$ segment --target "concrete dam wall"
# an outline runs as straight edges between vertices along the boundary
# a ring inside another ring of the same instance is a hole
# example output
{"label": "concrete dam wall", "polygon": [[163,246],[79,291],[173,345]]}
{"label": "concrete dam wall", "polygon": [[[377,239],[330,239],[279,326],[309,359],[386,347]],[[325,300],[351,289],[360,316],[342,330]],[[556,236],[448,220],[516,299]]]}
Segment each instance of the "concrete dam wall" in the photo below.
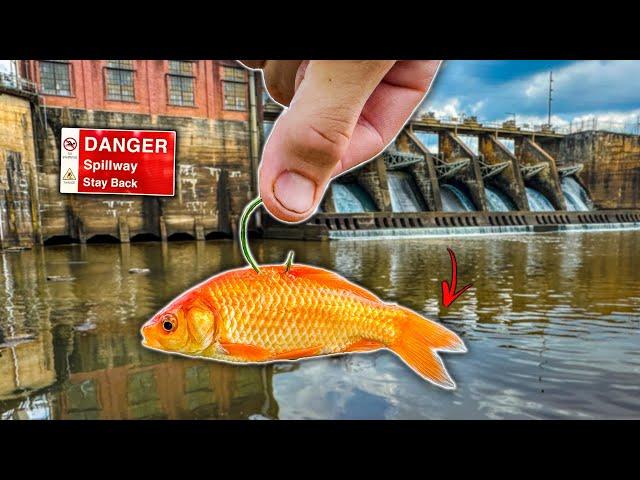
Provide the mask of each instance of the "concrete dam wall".
{"label": "concrete dam wall", "polygon": [[[36,95],[12,91],[0,91],[0,248],[17,248],[50,243],[192,239],[232,237],[244,205],[254,197],[250,121],[118,112],[41,106]],[[338,178],[327,192],[316,215],[303,226],[283,226],[264,215],[264,235],[274,237],[327,238],[330,231],[396,228],[447,228],[459,226],[535,226],[540,229],[555,225],[608,222],[636,222],[640,203],[640,142],[637,136],[600,132],[584,132],[566,136],[549,131],[529,132],[508,125],[503,128],[484,127],[472,119],[456,124],[445,124],[429,117],[411,121],[383,154],[358,169]],[[176,130],[177,134],[175,197],[59,194],[60,132],[63,127]]]}
{"label": "concrete dam wall", "polygon": [[579,182],[585,186],[595,207],[603,209],[612,208],[640,209],[640,136],[635,135],[595,131],[588,131],[566,136],[560,144],[557,156],[558,164],[571,163],[576,163],[584,166],[578,177]]}
{"label": "concrete dam wall", "polygon": [[363,168],[338,178],[328,190],[321,208],[304,232],[283,227],[272,221],[267,221],[267,235],[280,238],[339,238],[339,231],[360,231],[365,235],[375,235],[374,230],[405,229],[446,229],[458,227],[503,231],[512,227],[531,230],[575,229],[580,225],[637,223],[640,218],[638,207],[640,200],[640,155],[638,136],[604,132],[588,132],[562,136],[550,130],[536,132],[524,131],[507,124],[502,128],[484,127],[473,119],[451,125],[428,118],[410,122],[386,151]]}
{"label": "concrete dam wall", "polygon": [[[255,194],[252,189],[253,172],[251,168],[249,122],[243,121],[99,111],[81,109],[44,107],[39,105],[36,97],[10,91],[0,95],[0,247],[26,247],[36,244],[100,241],[126,241],[182,238],[201,239],[231,236],[244,206]],[[171,197],[60,194],[59,189],[60,161],[60,134],[63,127],[176,130],[177,134],[176,161],[176,195]]]}

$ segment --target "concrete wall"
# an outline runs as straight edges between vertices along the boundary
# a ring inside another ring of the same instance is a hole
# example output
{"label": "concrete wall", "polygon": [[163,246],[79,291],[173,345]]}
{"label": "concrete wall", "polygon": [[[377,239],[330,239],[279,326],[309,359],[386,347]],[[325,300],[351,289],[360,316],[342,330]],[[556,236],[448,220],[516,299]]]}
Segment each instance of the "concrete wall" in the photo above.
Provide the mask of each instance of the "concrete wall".
{"label": "concrete wall", "polygon": [[[42,190],[42,228],[44,240],[57,236],[66,236],[83,241],[97,235],[110,235],[125,241],[139,234],[150,234],[163,238],[176,233],[185,233],[199,239],[209,234],[230,234],[247,201],[255,196],[252,190],[249,144],[249,127],[247,122],[149,115],[73,109],[46,108],[46,123],[44,109],[38,110],[38,174]],[[176,130],[177,134],[176,161],[176,193],[174,197],[146,197],[140,196],[59,194],[59,168],[60,132],[62,127],[145,129]]]}
{"label": "concrete wall", "polygon": [[30,102],[28,98],[6,92],[0,91],[0,248],[10,246],[31,246],[40,233],[38,227],[38,210],[35,154]]}
{"label": "concrete wall", "polygon": [[559,150],[558,161],[565,163],[578,163],[584,165],[583,169],[578,175],[580,180],[586,187],[594,203],[597,208],[640,208],[640,137],[632,135],[615,133],[590,131],[569,135],[562,140]]}

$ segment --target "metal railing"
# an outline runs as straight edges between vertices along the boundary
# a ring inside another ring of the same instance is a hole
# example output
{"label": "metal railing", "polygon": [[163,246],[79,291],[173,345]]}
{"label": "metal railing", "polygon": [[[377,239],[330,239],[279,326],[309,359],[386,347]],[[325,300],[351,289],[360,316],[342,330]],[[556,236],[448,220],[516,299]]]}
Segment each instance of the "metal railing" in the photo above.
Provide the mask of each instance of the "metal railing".
{"label": "metal railing", "polygon": [[548,163],[543,162],[533,165],[521,165],[520,168],[521,174],[524,179],[529,179],[533,177],[550,166]]}
{"label": "metal railing", "polygon": [[475,116],[467,116],[463,114],[459,116],[441,115],[436,115],[431,112],[426,113],[426,114],[415,116],[413,120],[438,123],[446,125],[476,127],[493,129],[516,130],[531,132],[544,132],[557,133],[557,127],[544,124],[517,123],[513,120],[501,121],[494,121],[480,120]]}
{"label": "metal railing", "polygon": [[571,165],[557,166],[557,168],[558,174],[562,177],[566,177],[578,173],[583,170],[584,165],[582,164],[569,164]]}
{"label": "metal railing", "polygon": [[386,165],[388,169],[393,169],[400,168],[417,163],[424,160],[424,156],[408,152],[403,152],[396,150],[398,149],[390,148],[383,152],[383,157]]}
{"label": "metal railing", "polygon": [[431,122],[454,126],[460,126],[481,127],[483,128],[545,133],[568,134],[586,131],[604,131],[640,135],[640,115],[635,122],[617,122],[595,117],[572,121],[564,125],[537,124],[527,123],[519,123],[513,119],[501,122],[495,121],[478,120],[477,116],[467,116],[463,114],[459,116],[441,115],[436,115],[432,112],[415,116],[414,120],[418,121]]}
{"label": "metal railing", "polygon": [[623,133],[636,135],[640,135],[640,117],[634,122],[616,122],[609,120],[602,120],[595,117],[571,122],[568,125],[559,127],[555,130],[559,133],[567,133],[565,134],[576,133],[586,131],[604,131],[616,133]]}
{"label": "metal railing", "polygon": [[0,72],[0,86],[7,88],[30,93],[34,94],[38,94],[38,88],[36,83],[30,81],[15,75],[15,74]]}
{"label": "metal railing", "polygon": [[501,162],[494,164],[487,163],[483,154],[479,154],[477,157],[479,164],[482,176],[484,179],[488,179],[500,173],[504,170],[509,167],[511,163],[509,161]]}
{"label": "metal railing", "polygon": [[443,154],[438,154],[436,155],[431,155],[438,179],[444,179],[451,178],[460,171],[468,167],[471,162],[471,158],[456,158],[449,162],[445,161]]}

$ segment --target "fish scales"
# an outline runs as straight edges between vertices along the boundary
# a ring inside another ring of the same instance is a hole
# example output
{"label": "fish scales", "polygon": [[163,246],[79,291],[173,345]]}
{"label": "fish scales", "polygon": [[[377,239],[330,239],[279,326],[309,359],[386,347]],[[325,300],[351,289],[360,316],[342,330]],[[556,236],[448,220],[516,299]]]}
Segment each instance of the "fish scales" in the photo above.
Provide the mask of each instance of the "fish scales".
{"label": "fish scales", "polygon": [[293,281],[275,272],[264,272],[253,279],[240,279],[221,282],[220,286],[209,289],[210,300],[227,312],[233,311],[234,315],[226,316],[225,325],[229,342],[255,345],[277,352],[324,344],[324,353],[335,353],[341,351],[350,344],[364,337],[384,341],[391,341],[395,333],[393,322],[399,312],[389,311],[379,305],[373,305],[371,301],[342,290],[335,291],[300,277]]}

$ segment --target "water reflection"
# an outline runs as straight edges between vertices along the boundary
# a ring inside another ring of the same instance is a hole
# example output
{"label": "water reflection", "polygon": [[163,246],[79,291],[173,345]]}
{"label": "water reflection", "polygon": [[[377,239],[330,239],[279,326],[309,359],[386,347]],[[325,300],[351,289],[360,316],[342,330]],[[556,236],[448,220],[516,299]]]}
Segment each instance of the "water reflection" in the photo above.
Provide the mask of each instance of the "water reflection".
{"label": "water reflection", "polygon": [[[640,232],[629,231],[413,240],[409,239],[307,243],[276,241],[254,242],[253,250],[260,262],[281,262],[288,248],[296,250],[296,261],[332,268],[383,297],[439,319],[462,335],[470,351],[465,355],[448,355],[447,362],[460,387],[454,393],[440,391],[413,375],[397,358],[387,352],[320,359],[292,364],[238,367],[151,352],[140,346],[139,325],[179,292],[214,273],[242,264],[240,251],[233,242],[191,242],[185,243],[54,247],[0,255],[0,418],[595,418],[637,417],[640,406],[640,354],[640,265],[636,253],[640,247]],[[439,304],[440,282],[450,270],[446,245],[457,251],[460,280],[476,285],[447,310]],[[129,268],[150,268],[149,274],[129,274]],[[48,276],[75,277],[72,281],[50,282]]]}
{"label": "water reflection", "polygon": [[[274,418],[278,416],[278,405],[272,394],[273,366],[241,368],[159,354],[141,347],[138,331],[141,321],[172,297],[194,282],[194,278],[202,278],[221,268],[223,250],[227,257],[227,267],[237,264],[231,244],[205,244],[201,242],[185,246],[128,246],[56,247],[2,256],[5,293],[0,296],[0,311],[5,315],[0,323],[0,414],[2,418],[51,418],[72,419],[117,418],[133,419],[150,418],[246,418],[252,416]],[[128,274],[129,268],[153,265],[150,275]],[[71,276],[77,280],[66,282],[46,282],[46,276]]]}

